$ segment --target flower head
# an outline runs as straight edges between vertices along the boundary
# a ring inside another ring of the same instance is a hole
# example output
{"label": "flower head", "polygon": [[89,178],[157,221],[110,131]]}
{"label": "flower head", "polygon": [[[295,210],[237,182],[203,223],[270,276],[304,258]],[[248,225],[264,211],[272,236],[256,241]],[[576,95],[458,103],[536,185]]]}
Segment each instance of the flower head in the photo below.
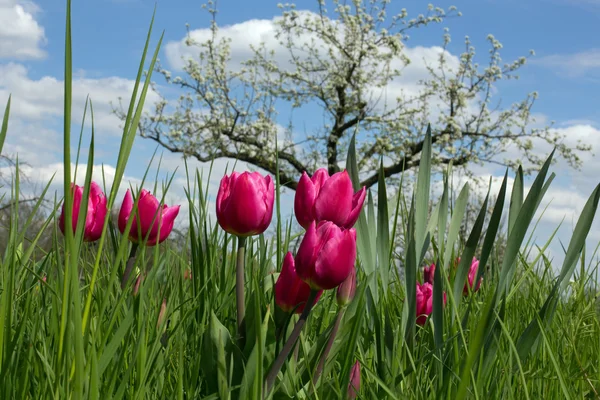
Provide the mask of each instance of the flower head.
{"label": "flower head", "polygon": [[244,237],[261,234],[267,229],[272,219],[274,199],[275,195],[273,182],[270,176],[263,177],[259,172],[246,172],[242,173],[234,172],[230,175],[226,175],[222,178],[217,196],[216,205],[217,220],[222,228],[228,233]]}
{"label": "flower head", "polygon": [[[91,182],[87,208],[86,218],[84,228],[84,241],[92,242],[98,240],[101,236],[104,225],[106,215],[108,211],[107,206],[107,200],[99,185],[94,182]],[[73,193],[72,222],[73,233],[76,230],[79,216],[81,202],[83,197],[83,192],[84,188],[73,183],[71,186]],[[59,220],[59,227],[64,235],[65,229],[65,204],[63,204],[62,211]]]}
{"label": "flower head", "polygon": [[352,228],[356,222],[362,209],[366,195],[365,187],[355,193],[347,170],[333,174],[330,178],[326,169],[322,168],[315,172],[311,178],[304,172],[298,184],[295,195],[294,206],[296,218],[300,225],[307,229],[313,221],[330,221],[343,228]]}
{"label": "flower head", "polygon": [[168,207],[165,203],[161,206],[157,198],[148,191],[142,188],[139,196],[137,213],[133,213],[134,200],[129,188],[125,195],[120,211],[118,219],[118,226],[121,233],[125,233],[126,226],[130,218],[134,218],[133,219],[129,235],[129,239],[135,243],[140,243],[147,238],[146,245],[153,246],[166,240],[173,228],[175,219],[179,213],[180,205]]}

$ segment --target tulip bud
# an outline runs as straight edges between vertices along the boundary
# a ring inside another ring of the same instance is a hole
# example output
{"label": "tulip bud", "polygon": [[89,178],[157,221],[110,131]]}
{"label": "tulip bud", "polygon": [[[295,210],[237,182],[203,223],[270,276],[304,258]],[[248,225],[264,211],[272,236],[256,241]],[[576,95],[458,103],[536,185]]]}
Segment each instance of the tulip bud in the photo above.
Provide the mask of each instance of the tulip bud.
{"label": "tulip bud", "polygon": [[[429,283],[425,283],[421,284],[417,282],[416,287],[416,314],[417,318],[416,321],[418,325],[424,325],[428,317],[432,312],[433,290],[433,286]],[[446,305],[446,295],[444,292],[443,297],[443,304]]]}
{"label": "tulip bud", "polygon": [[348,386],[347,395],[347,399],[356,399],[360,390],[361,381],[360,370],[360,365],[359,361],[356,361],[351,370],[350,377],[350,381]]}
{"label": "tulip bud", "polygon": [[[281,272],[275,285],[275,300],[277,305],[284,311],[290,313],[292,310],[299,315],[304,309],[305,305],[310,293],[310,286],[300,279],[296,274],[294,258],[291,252],[288,252],[284,258]],[[322,292],[320,291],[315,299],[313,306],[317,302]]]}
{"label": "tulip bud", "polygon": [[339,285],[337,289],[336,298],[338,306],[342,307],[347,305],[351,303],[355,295],[356,289],[356,268],[353,268],[351,272],[345,280]]}
{"label": "tulip bud", "polygon": [[330,221],[322,221],[318,225],[313,221],[308,228],[300,245],[295,260],[297,275],[313,289],[326,290],[334,288],[341,284],[348,276],[354,267],[356,259],[356,232],[354,228],[348,229],[342,229]]}
{"label": "tulip bud", "polygon": [[192,272],[190,268],[187,268],[184,272],[184,280],[192,280]]}
{"label": "tulip bud", "polygon": [[[91,182],[85,223],[84,228],[84,241],[92,242],[98,240],[101,236],[104,225],[105,218],[108,211],[107,206],[107,200],[105,195],[99,186],[95,182]],[[83,187],[74,184],[70,185],[73,191],[72,222],[73,232],[76,231],[80,209],[80,204],[83,197]],[[59,218],[59,227],[64,235],[65,229],[65,203],[62,207],[62,212]]]}
{"label": "tulip bud", "polygon": [[296,218],[299,224],[307,229],[312,221],[330,221],[343,228],[347,229],[353,227],[361,212],[366,195],[366,187],[355,193],[347,170],[333,174],[330,178],[326,170],[323,168],[316,171],[311,178],[304,172],[297,186],[294,203],[294,207]]}
{"label": "tulip bud", "polygon": [[140,191],[137,213],[133,212],[134,201],[129,188],[125,195],[120,211],[118,219],[118,226],[121,233],[124,233],[128,222],[129,218],[133,218],[132,224],[129,234],[129,239],[135,243],[139,243],[147,238],[146,246],[153,246],[166,240],[173,228],[175,219],[179,213],[180,205],[168,207],[165,203],[161,206],[157,198],[148,191],[144,189]]}
{"label": "tulip bud", "polygon": [[423,273],[424,277],[423,282],[433,284],[434,281],[434,277],[436,266],[433,262],[430,266],[425,266],[424,269]]}
{"label": "tulip bud", "polygon": [[263,233],[268,227],[272,219],[274,199],[275,195],[273,182],[270,176],[263,177],[259,172],[246,172],[242,173],[234,172],[229,176],[224,176],[221,181],[216,200],[216,212],[219,225],[228,233],[242,237],[257,235]]}
{"label": "tulip bud", "polygon": [[142,282],[143,280],[143,275],[141,274],[139,274],[136,279],[133,290],[133,296],[137,296],[138,293]]}
{"label": "tulip bud", "polygon": [[469,271],[468,276],[468,283],[466,283],[463,289],[463,295],[467,295],[469,291],[469,287],[474,292],[478,291],[481,284],[483,278],[481,277],[474,288],[474,282],[476,278],[478,273],[479,261],[475,258],[473,258]]}
{"label": "tulip bud", "polygon": [[160,327],[163,323],[166,316],[167,305],[167,301],[166,298],[163,298],[163,300],[160,309],[157,322],[157,329],[161,328]]}

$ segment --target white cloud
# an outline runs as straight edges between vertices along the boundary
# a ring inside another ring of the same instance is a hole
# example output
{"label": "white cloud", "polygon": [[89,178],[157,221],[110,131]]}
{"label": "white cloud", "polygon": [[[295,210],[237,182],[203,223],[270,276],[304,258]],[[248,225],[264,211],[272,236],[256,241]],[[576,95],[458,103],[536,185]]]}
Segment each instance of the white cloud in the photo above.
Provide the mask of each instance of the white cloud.
{"label": "white cloud", "polygon": [[592,72],[598,72],[600,69],[600,49],[590,49],[581,52],[570,54],[557,54],[545,56],[537,59],[533,59],[532,63],[536,64],[557,70],[569,77],[579,77]]}
{"label": "white cloud", "polygon": [[[38,79],[30,78],[28,69],[24,65],[16,63],[0,64],[0,104],[6,104],[9,94],[12,94],[11,109],[11,118],[16,118],[28,121],[47,121],[52,118],[62,120],[64,106],[63,101],[64,84],[62,80],[51,76],[44,76]],[[72,79],[73,88],[72,103],[74,124],[81,124],[86,98],[89,94],[94,106],[94,124],[97,133],[102,134],[107,131],[114,133],[119,132],[120,121],[112,112],[111,103],[116,104],[120,96],[124,99],[125,105],[129,101],[135,82],[131,80],[115,76],[95,79],[79,76]],[[153,91],[148,91],[145,106],[147,108],[158,99],[158,95]],[[90,121],[89,109],[85,120]]]}
{"label": "white cloud", "polygon": [[30,1],[8,0],[0,0],[0,58],[29,59],[38,59],[46,57],[46,52],[41,48],[46,42],[44,28],[36,21],[35,16],[39,11],[39,7],[34,3]]}

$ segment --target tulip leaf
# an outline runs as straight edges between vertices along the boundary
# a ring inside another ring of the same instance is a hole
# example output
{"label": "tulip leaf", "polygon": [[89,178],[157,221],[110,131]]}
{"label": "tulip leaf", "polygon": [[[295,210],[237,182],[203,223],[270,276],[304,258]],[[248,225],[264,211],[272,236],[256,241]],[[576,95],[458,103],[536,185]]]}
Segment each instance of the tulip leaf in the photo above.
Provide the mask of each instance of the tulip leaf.
{"label": "tulip leaf", "polygon": [[523,170],[520,165],[517,170],[513,185],[509,209],[509,214],[508,235],[510,235],[517,219],[520,208],[522,207],[524,195],[524,185]]}
{"label": "tulip leaf", "polygon": [[405,279],[405,292],[406,296],[404,304],[405,324],[406,322],[405,338],[410,347],[412,345],[415,331],[416,311],[416,280],[417,262],[415,236],[414,232],[415,222],[415,207],[414,196],[411,200],[411,205],[408,219],[407,240],[408,244],[406,254],[404,267]]}
{"label": "tulip leaf", "polygon": [[2,151],[5,140],[7,135],[10,110],[11,102],[11,96],[10,94],[6,105],[2,123],[0,130],[0,154],[2,154]]}
{"label": "tulip leaf", "polygon": [[[366,211],[363,209],[355,226],[357,234],[357,248],[361,263],[365,273],[368,276],[376,271],[375,261],[376,253],[371,244],[370,231],[366,216]],[[359,177],[358,166],[356,158],[355,139],[355,133],[351,139],[349,145],[346,166],[346,168],[352,181],[354,190],[357,191],[361,189]],[[377,282],[375,281],[371,288],[372,292],[377,290]]]}
{"label": "tulip leaf", "polygon": [[[466,283],[466,279],[469,273],[473,258],[478,245],[485,219],[487,210],[487,206],[491,184],[489,185],[487,194],[468,238],[457,269],[454,281],[453,295],[455,300],[460,298],[463,292],[463,289]],[[477,286],[477,281],[473,281],[473,291]]]}
{"label": "tulip leaf", "polygon": [[355,313],[352,318],[347,323],[350,327],[350,334],[346,340],[343,352],[342,353],[343,357],[340,361],[341,365],[341,388],[347,388],[350,381],[350,374],[352,367],[356,361],[355,352],[360,336],[361,329],[365,318],[366,296],[366,292],[370,286],[366,285],[361,285],[360,292],[359,290],[352,304],[357,304]]}
{"label": "tulip leaf", "polygon": [[[536,211],[539,203],[553,178],[552,174],[547,183],[544,185],[554,152],[554,150],[547,159],[534,181],[522,206],[519,211],[513,227],[508,237],[500,274],[498,286],[501,290],[497,292],[496,303],[498,303],[502,292],[507,290],[512,280],[517,256],[526,233]],[[517,202],[520,195],[517,193]]]}
{"label": "tulip leaf", "polygon": [[431,133],[431,126],[428,125],[424,140],[420,159],[418,175],[416,186],[415,221],[415,240],[416,250],[420,255],[425,243],[425,239],[429,208],[429,200],[431,173],[431,148],[432,144]]}
{"label": "tulip leaf", "polygon": [[390,247],[389,224],[389,218],[387,196],[386,186],[383,168],[383,160],[380,161],[378,188],[377,233],[376,243],[378,254],[378,262],[381,281],[381,285],[383,296],[386,296],[389,284],[390,260],[390,256],[389,251]]}
{"label": "tulip leaf", "polygon": [[600,197],[600,185],[598,185],[588,199],[577,222],[570,242],[567,251],[559,277],[542,307],[519,338],[517,345],[518,352],[523,361],[527,358],[538,339],[543,328],[540,324],[548,325],[553,316],[558,301],[558,297],[561,291],[565,289],[568,282],[573,273],[576,262],[584,246],[596,213]]}
{"label": "tulip leaf", "polygon": [[508,170],[507,168],[499,191],[497,197],[487,229],[481,251],[477,276],[475,281],[478,283],[485,273],[485,268],[487,264],[487,261],[491,254],[500,224],[503,211],[506,194],[508,175]]}
{"label": "tulip leaf", "polygon": [[450,222],[450,226],[445,244],[445,248],[444,257],[441,263],[444,266],[448,266],[452,265],[452,260],[450,260],[453,250],[454,244],[458,237],[461,225],[464,217],[468,199],[469,191],[469,187],[468,183],[465,183],[455,203]]}

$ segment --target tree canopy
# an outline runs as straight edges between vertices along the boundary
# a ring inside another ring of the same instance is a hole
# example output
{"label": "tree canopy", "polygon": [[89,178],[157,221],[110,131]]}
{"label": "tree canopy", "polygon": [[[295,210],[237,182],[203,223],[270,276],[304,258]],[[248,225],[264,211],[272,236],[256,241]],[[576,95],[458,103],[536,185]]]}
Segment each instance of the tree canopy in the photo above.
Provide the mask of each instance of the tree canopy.
{"label": "tree canopy", "polygon": [[[185,44],[195,55],[183,57],[183,76],[175,76],[160,64],[157,68],[169,85],[182,89],[179,100],[170,102],[163,96],[151,113],[144,116],[139,127],[142,136],[154,140],[167,149],[204,162],[220,158],[230,158],[247,162],[274,174],[277,168],[276,153],[279,157],[279,173],[282,184],[293,190],[302,171],[310,173],[324,164],[331,175],[343,168],[347,143],[356,131],[362,183],[368,187],[378,183],[378,163],[383,160],[385,177],[389,178],[419,165],[426,126],[431,123],[434,161],[439,168],[449,163],[464,167],[471,163],[495,163],[513,167],[525,160],[533,169],[543,162],[533,150],[536,139],[555,146],[558,155],[574,168],[580,165],[579,151],[589,151],[590,147],[582,143],[572,148],[563,143],[563,136],[551,127],[537,125],[531,113],[538,93],[526,93],[523,99],[503,108],[494,87],[500,81],[518,78],[517,71],[526,64],[527,56],[505,64],[500,57],[501,43],[489,34],[489,54],[484,65],[476,63],[475,48],[467,36],[463,54],[454,57],[448,50],[451,38],[447,28],[433,63],[426,64],[427,77],[407,87],[402,79],[403,71],[411,62],[406,44],[408,32],[461,15],[454,6],[446,10],[429,5],[426,13],[410,19],[406,9],[395,15],[387,15],[390,0],[317,1],[318,11],[300,11],[292,4],[279,5],[282,14],[273,20],[276,46],[271,42],[250,47],[250,57],[235,63],[231,39],[222,34],[218,24],[216,3],[210,2],[204,7],[211,16],[210,34],[201,38],[189,29]],[[303,124],[299,116],[310,115],[311,125],[317,121],[317,127],[300,134]],[[519,153],[520,159],[502,157],[508,148]]]}

